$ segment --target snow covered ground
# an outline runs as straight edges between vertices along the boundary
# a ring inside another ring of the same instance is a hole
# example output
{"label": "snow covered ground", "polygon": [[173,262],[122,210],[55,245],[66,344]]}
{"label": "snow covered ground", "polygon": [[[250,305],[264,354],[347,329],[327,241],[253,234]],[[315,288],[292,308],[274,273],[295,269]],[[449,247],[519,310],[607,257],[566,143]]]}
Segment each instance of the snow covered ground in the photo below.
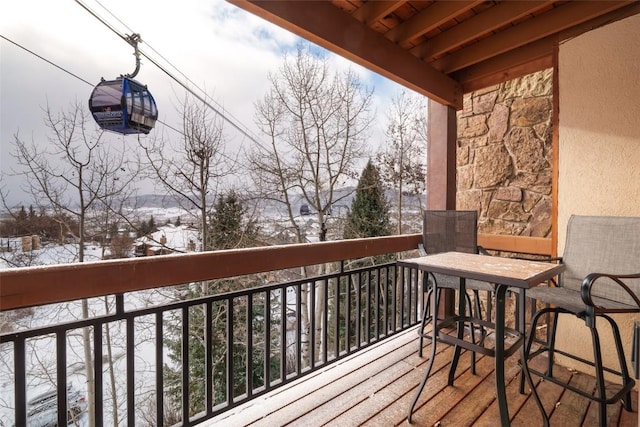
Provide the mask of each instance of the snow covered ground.
{"label": "snow covered ground", "polygon": [[[151,236],[137,240],[150,246],[162,246],[184,252],[199,250],[198,231],[189,226],[189,216],[178,208],[158,210],[154,208],[140,213],[141,217],[153,216],[157,224],[176,221],[179,216],[183,225],[177,226],[169,224],[162,226]],[[136,389],[139,390],[136,408],[138,419],[143,420],[143,412],[149,410],[155,397],[150,396],[154,389],[155,373],[155,355],[153,322],[136,322]],[[10,247],[13,251],[0,253],[0,269],[21,266],[47,265],[73,263],[78,261],[78,247],[74,244],[42,244],[39,248],[23,253],[21,239],[0,239],[0,248]],[[47,336],[27,341],[27,399],[55,388],[56,379],[55,364],[55,336]],[[23,330],[82,318],[82,311],[80,302],[39,306],[14,321],[16,330]],[[13,410],[13,349],[9,344],[0,348],[0,427],[12,426],[14,417]],[[67,334],[67,363],[68,381],[74,388],[86,395],[82,333],[78,330]],[[126,350],[123,346],[126,334],[124,321],[109,325],[113,340],[115,385],[119,399],[126,395]],[[128,295],[126,299],[127,310],[167,302],[171,297],[170,292],[159,292],[154,290]],[[288,229],[290,225],[281,213],[271,210],[262,212],[260,224],[264,232],[271,233]],[[316,215],[296,215],[295,222],[304,229],[309,242],[317,242],[320,230]],[[85,261],[101,260],[109,252],[94,242],[84,247]],[[114,297],[92,299],[88,302],[93,315],[103,314],[108,310],[105,304],[113,304]],[[105,425],[116,425],[111,414],[111,397],[105,392]],[[331,230],[331,224],[344,218],[345,211],[327,217],[327,225]],[[292,289],[287,289],[287,304],[295,307],[295,294]],[[110,376],[105,363],[104,370],[105,390],[111,390]],[[121,401],[119,419],[124,416],[125,409]],[[86,416],[82,416],[79,425],[86,425]]]}

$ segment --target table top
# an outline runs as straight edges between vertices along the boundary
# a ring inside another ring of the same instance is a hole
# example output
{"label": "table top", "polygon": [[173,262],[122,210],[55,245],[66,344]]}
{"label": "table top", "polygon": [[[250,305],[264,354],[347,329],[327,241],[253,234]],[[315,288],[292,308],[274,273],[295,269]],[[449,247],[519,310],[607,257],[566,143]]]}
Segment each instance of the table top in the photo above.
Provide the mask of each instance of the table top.
{"label": "table top", "polygon": [[547,280],[561,273],[566,267],[562,264],[500,257],[458,252],[447,252],[414,258],[404,259],[397,262],[397,266],[414,268],[435,273],[439,273],[527,289]]}

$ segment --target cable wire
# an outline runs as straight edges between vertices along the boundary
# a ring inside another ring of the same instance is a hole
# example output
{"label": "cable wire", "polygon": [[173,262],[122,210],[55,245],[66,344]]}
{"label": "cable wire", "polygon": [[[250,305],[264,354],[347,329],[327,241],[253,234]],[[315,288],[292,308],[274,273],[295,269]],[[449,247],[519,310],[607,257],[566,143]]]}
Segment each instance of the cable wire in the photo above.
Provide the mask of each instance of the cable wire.
{"label": "cable wire", "polygon": [[[187,91],[220,116],[233,127],[253,142],[257,144],[258,142],[254,136],[250,134],[247,127],[242,124],[242,127],[229,118],[228,115],[222,112],[207,100],[198,94],[167,70],[155,60],[148,55],[140,48],[140,53],[148,60]],[[110,24],[107,22],[95,12],[79,0],[75,0],[77,4],[78,4],[99,21],[121,38],[128,43],[129,42],[126,36],[122,34]],[[117,18],[115,18],[127,28],[129,27]],[[110,11],[109,13],[113,15]]]}
{"label": "cable wire", "polygon": [[[12,40],[1,34],[0,33],[0,38],[6,41],[27,52],[51,65],[83,82],[92,87],[96,86],[87,80],[79,76],[59,65],[51,61],[40,55],[20,44]],[[157,121],[168,128],[176,132],[182,136],[186,138],[186,136],[183,132],[176,128],[158,119]],[[234,160],[227,156],[225,155],[229,160]]]}
{"label": "cable wire", "polygon": [[[224,110],[224,107],[214,99],[204,90],[195,83],[191,79],[169,60],[157,50],[147,42],[144,44],[150,48],[154,53],[175,70],[189,83],[197,89],[220,109]],[[124,27],[131,33],[135,32],[124,22],[111,11],[104,6],[99,0],[94,0],[101,8]],[[224,112],[236,121],[242,124],[240,120],[228,111]],[[247,132],[251,132],[246,125],[242,125]]]}
{"label": "cable wire", "polygon": [[0,34],[0,37],[10,43],[11,43],[19,48],[24,50],[29,53],[44,61],[66,73],[86,83],[91,86],[95,86],[93,84],[86,80],[73,73],[58,65],[36,53],[6,37]]}

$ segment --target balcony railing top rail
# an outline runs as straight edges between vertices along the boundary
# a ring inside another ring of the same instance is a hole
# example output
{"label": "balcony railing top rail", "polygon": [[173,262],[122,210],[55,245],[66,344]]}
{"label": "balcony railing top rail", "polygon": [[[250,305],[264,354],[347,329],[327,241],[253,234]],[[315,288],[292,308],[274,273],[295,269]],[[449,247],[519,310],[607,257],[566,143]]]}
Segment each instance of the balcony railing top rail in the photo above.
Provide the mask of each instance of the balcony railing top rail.
{"label": "balcony railing top rail", "polygon": [[[141,308],[136,308],[136,294],[115,293],[115,298],[103,298],[106,311],[58,324],[44,322],[42,326],[0,334],[0,350],[3,359],[14,362],[0,367],[0,375],[13,385],[13,397],[6,406],[0,406],[0,422],[18,425],[36,423],[41,411],[50,422],[62,425],[92,416],[96,426],[115,424],[137,425],[141,419],[160,425],[178,420],[184,425],[194,425],[291,381],[416,324],[421,310],[418,271],[397,270],[392,252],[382,264],[351,258],[324,266],[318,276],[221,293],[215,291],[223,282],[206,280],[198,283],[171,283],[180,286],[159,294],[140,292]],[[80,394],[87,393],[88,408],[73,406],[63,391],[78,384]],[[34,404],[36,394],[45,389],[54,401],[45,409]],[[79,315],[77,305],[60,311]],[[49,374],[44,378],[38,374],[43,369]]]}
{"label": "balcony railing top rail", "polygon": [[184,283],[232,277],[358,258],[415,249],[421,238],[420,234],[325,242],[309,244],[297,244],[163,256],[62,265],[19,268],[0,270],[0,311],[148,289]]}
{"label": "balcony railing top rail", "polygon": [[[18,268],[0,270],[0,311],[148,289],[195,281],[216,279],[338,261],[412,250],[421,242],[422,234],[403,235],[373,238],[240,249],[202,253],[94,262],[75,264]],[[551,239],[479,234],[479,244],[486,249],[522,253],[552,255]]]}
{"label": "balcony railing top rail", "polygon": [[[381,339],[415,325],[422,307],[416,271],[396,270],[394,262],[362,268],[345,268],[347,261],[414,250],[423,238],[420,234],[222,251],[216,252],[13,269],[0,271],[0,311],[104,296],[115,295],[115,310],[94,317],[1,335],[2,350],[11,352],[14,363],[14,419],[20,426],[30,418],[26,397],[33,394],[30,363],[47,340],[55,340],[55,389],[67,390],[68,365],[79,346],[73,344],[78,330],[93,331],[89,358],[99,361],[104,359],[102,338],[106,330],[123,329],[126,360],[126,424],[133,425],[137,422],[138,394],[134,388],[136,354],[150,322],[154,325],[153,363],[156,396],[162,396],[169,389],[182,387],[181,418],[185,425],[193,425]],[[132,310],[125,310],[125,293],[191,283],[222,279],[333,262],[338,262],[338,270],[320,276]],[[550,245],[546,239],[480,236],[480,243],[488,249],[524,253],[550,254]],[[102,364],[95,362],[94,380],[91,412],[100,426],[104,420],[103,389],[110,380],[103,378]],[[166,362],[166,336],[171,330],[182,349],[182,359],[177,368],[180,379],[171,379],[163,367]],[[206,369],[203,378],[194,381],[190,356],[194,339],[203,347]],[[195,407],[188,387],[207,384],[203,404]],[[159,399],[154,410],[156,422],[166,415],[163,400]],[[58,411],[53,415],[61,425],[68,421],[69,413]],[[57,408],[67,406],[65,393],[57,392]],[[174,329],[166,329],[165,321],[174,317]],[[214,331],[227,331],[217,339]]]}

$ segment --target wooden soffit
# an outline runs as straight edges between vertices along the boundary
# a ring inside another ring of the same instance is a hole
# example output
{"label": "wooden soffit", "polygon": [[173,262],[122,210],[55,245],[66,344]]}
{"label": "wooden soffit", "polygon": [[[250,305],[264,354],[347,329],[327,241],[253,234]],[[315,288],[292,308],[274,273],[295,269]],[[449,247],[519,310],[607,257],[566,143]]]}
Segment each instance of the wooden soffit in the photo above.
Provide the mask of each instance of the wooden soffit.
{"label": "wooden soffit", "polygon": [[553,50],[556,44],[589,30],[640,12],[640,3],[636,1],[462,1],[379,1],[345,0],[320,1],[228,0],[234,4],[306,39],[445,105],[462,109],[462,94],[496,84],[552,66]]}

